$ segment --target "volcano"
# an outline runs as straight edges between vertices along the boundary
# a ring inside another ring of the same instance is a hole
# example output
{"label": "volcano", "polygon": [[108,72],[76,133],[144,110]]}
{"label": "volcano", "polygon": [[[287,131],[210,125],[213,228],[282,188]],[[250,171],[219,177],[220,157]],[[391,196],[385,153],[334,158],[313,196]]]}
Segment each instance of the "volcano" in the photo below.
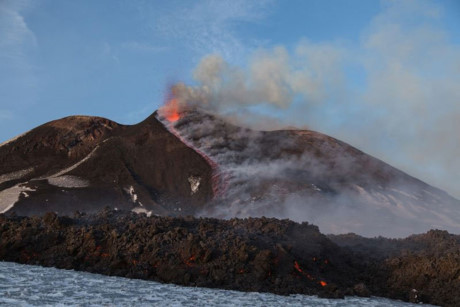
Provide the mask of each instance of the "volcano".
{"label": "volcano", "polygon": [[460,234],[460,201],[437,189],[337,139],[309,130],[257,131],[235,125],[221,117],[195,108],[173,115],[158,111],[139,124],[127,126],[100,117],[72,116],[44,124],[0,146],[0,213],[15,213],[19,215],[34,215],[52,211],[62,215],[72,215],[75,211],[94,212],[106,207],[151,215],[184,215],[207,216],[222,218],[260,216],[287,218],[297,221],[308,221],[318,225],[323,232],[334,233],[354,232],[367,236],[381,235],[399,237],[437,227]]}
{"label": "volcano", "polygon": [[[211,180],[212,168],[202,157],[172,134],[152,115],[141,123],[131,126],[124,126],[109,120],[97,117],[73,116],[50,122],[38,127],[0,147],[0,209],[3,213],[13,209],[18,215],[33,215],[51,211],[64,215],[72,214],[76,211],[87,212],[97,211],[107,206],[119,209],[163,215],[181,211],[180,203],[184,203],[184,213],[191,213],[212,198]],[[192,192],[190,187],[192,178],[200,188]]]}

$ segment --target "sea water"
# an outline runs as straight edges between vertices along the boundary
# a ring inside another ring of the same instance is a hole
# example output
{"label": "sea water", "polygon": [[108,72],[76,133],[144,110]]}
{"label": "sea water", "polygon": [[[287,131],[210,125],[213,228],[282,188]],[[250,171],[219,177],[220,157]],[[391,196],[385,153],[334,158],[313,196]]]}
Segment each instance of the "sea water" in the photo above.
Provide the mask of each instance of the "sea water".
{"label": "sea water", "polygon": [[192,287],[186,287],[149,281],[107,276],[83,272],[4,262],[0,262],[0,305],[17,306],[69,305],[90,306],[94,305],[117,306],[255,306],[419,306],[417,305],[387,299],[373,297],[369,298],[347,297],[343,299],[323,299],[313,296],[299,295],[281,296],[267,293],[245,292]]}

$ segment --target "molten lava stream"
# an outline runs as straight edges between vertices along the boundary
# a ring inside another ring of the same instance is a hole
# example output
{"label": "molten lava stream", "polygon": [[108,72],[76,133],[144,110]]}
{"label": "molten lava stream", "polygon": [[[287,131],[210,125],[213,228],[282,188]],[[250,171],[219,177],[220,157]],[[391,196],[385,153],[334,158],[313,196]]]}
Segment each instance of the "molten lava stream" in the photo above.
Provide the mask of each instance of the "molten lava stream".
{"label": "molten lava stream", "polygon": [[[298,262],[296,261],[294,261],[294,268],[303,275],[310,280],[314,281],[317,278],[315,278],[309,274],[303,271]],[[327,282],[321,280],[317,282],[323,287],[327,286]],[[313,258],[314,261],[316,261],[316,258]]]}
{"label": "molten lava stream", "polygon": [[178,131],[175,129],[174,124],[176,122],[181,118],[179,111],[179,104],[177,98],[170,98],[162,110],[164,118],[169,122],[164,125],[169,131],[183,142],[187,146],[195,151],[203,158],[204,158],[211,167],[212,171],[211,182],[212,182],[213,198],[217,198],[218,196],[222,196],[227,188],[227,184],[226,180],[227,176],[220,171],[219,167],[216,162],[199,149],[194,147],[193,145],[180,135]]}

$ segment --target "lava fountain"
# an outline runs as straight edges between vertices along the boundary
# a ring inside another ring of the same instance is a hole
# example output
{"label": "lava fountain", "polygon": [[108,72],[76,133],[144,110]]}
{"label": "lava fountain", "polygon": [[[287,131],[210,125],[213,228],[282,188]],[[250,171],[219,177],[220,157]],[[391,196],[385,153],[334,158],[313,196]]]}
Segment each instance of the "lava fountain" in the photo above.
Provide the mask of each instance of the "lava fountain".
{"label": "lava fountain", "polygon": [[179,120],[180,119],[179,108],[179,103],[177,98],[171,97],[173,98],[169,99],[165,106],[163,108],[164,115],[166,119],[170,122],[175,122]]}

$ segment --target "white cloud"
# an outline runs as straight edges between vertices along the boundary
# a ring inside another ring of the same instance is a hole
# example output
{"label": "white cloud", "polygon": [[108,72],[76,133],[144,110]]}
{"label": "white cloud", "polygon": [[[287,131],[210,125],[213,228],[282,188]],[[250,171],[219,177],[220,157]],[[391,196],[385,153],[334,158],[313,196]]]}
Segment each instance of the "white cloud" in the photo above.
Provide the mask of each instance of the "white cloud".
{"label": "white cloud", "polygon": [[14,107],[20,104],[24,105],[32,101],[37,85],[37,79],[34,72],[35,68],[30,60],[30,55],[37,47],[37,40],[34,34],[27,25],[22,12],[30,8],[30,1],[23,1],[4,1],[0,2],[0,94],[2,98],[0,107],[5,109]]}
{"label": "white cloud", "polygon": [[[460,140],[456,135],[460,129],[460,75],[457,70],[460,62],[460,47],[449,41],[448,34],[441,28],[434,25],[436,20],[442,13],[438,7],[422,2],[407,1],[409,2],[391,2],[388,8],[376,18],[369,33],[363,37],[362,55],[368,76],[368,86],[360,103],[369,104],[384,115],[380,116],[368,132],[376,140],[368,144],[355,141],[364,148],[369,147],[380,153],[383,158],[416,175],[448,190],[460,198],[458,187],[460,168]],[[379,142],[378,137],[383,133],[391,136],[396,148],[389,150],[384,148],[385,142]],[[414,13],[420,18],[418,23],[411,19]]]}
{"label": "white cloud", "polygon": [[155,19],[155,30],[163,36],[172,39],[180,40],[183,45],[201,55],[205,53],[218,53],[226,59],[234,59],[246,52],[248,42],[244,42],[235,32],[234,25],[238,22],[256,22],[263,19],[268,13],[268,9],[273,1],[269,0],[256,1],[244,0],[223,1],[207,0],[208,1],[190,2],[187,4],[175,5],[171,11],[164,12]]}
{"label": "white cloud", "polygon": [[0,3],[0,56],[4,62],[5,60],[14,61],[21,61],[25,55],[26,48],[36,46],[36,38],[33,32],[29,28],[21,12],[28,7],[28,1],[4,1]]}

